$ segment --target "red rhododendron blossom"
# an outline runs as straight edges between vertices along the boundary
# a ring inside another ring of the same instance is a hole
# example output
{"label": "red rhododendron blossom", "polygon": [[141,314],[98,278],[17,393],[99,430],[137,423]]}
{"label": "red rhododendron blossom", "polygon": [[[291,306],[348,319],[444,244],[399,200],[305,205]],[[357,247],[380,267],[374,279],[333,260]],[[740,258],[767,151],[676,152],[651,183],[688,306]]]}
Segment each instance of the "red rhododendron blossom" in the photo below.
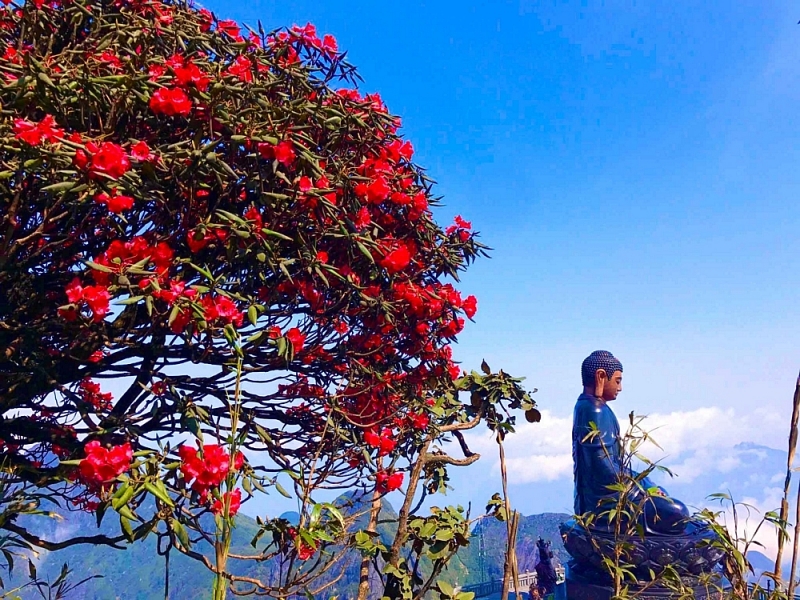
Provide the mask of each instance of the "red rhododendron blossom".
{"label": "red rhododendron blossom", "polygon": [[33,146],[38,146],[44,141],[54,143],[64,136],[64,131],[55,126],[55,118],[51,115],[46,115],[39,123],[35,123],[22,119],[14,119],[13,128],[16,138]]}
{"label": "red rhododendron blossom", "polygon": [[307,192],[314,188],[313,187],[312,180],[306,176],[301,176],[298,181],[298,189],[302,192]]}
{"label": "red rhododendron blossom", "polygon": [[147,143],[143,141],[140,141],[135,144],[131,146],[130,152],[130,156],[136,160],[143,162],[151,161],[155,158],[151,151],[151,150]]}
{"label": "red rhododendron blossom", "polygon": [[460,216],[456,216],[454,220],[454,224],[446,228],[445,231],[446,235],[458,234],[459,238],[462,242],[466,242],[470,236],[471,222],[466,221]]}
{"label": "red rhododendron blossom", "polygon": [[410,263],[411,259],[411,255],[408,248],[404,245],[402,245],[387,254],[379,263],[391,274],[394,274],[399,272],[406,268]]}
{"label": "red rhododendron blossom", "polygon": [[253,81],[253,64],[246,56],[238,56],[228,68],[224,74],[232,76],[244,82],[248,83]]}
{"label": "red rhododendron blossom", "polygon": [[202,451],[187,445],[179,446],[178,453],[182,462],[180,469],[187,483],[193,481],[191,488],[201,495],[208,492],[209,488],[218,486],[225,480],[230,468],[230,456],[222,446],[210,444],[202,446]]}
{"label": "red rhododendron blossom", "polygon": [[302,333],[298,328],[295,327],[290,329],[286,332],[285,337],[292,345],[294,353],[296,354],[302,351],[306,339],[306,335]]}
{"label": "red rhododendron blossom", "polygon": [[235,516],[239,511],[241,504],[241,490],[237,488],[232,492],[225,492],[221,498],[214,501],[211,507],[211,509],[214,514],[221,515],[224,513],[225,503],[229,503],[229,509],[228,516]]}
{"label": "red rhododendron blossom", "polygon": [[389,428],[383,429],[379,436],[373,429],[364,433],[364,441],[370,446],[378,449],[378,457],[389,455],[396,447],[396,442],[393,438],[393,432]]}
{"label": "red rhododendron blossom", "polygon": [[201,23],[200,27],[200,31],[204,33],[209,31],[213,23],[213,14],[207,9],[204,8],[199,10],[198,15],[200,18]]}
{"label": "red rhododendron blossom", "polygon": [[89,165],[89,172],[90,176],[95,177],[99,175],[104,175],[112,179],[117,179],[123,176],[130,168],[130,160],[124,149],[120,146],[112,142],[105,142],[91,155],[91,161]]}
{"label": "red rhododendron blossom", "polygon": [[245,458],[242,452],[237,452],[235,456],[234,457],[234,469],[238,471],[242,468],[245,462]]}
{"label": "red rhododendron blossom", "polygon": [[[97,203],[106,205],[110,212],[117,214],[132,208],[134,203],[134,198],[126,195],[110,195],[102,191],[93,198]],[[113,194],[116,194],[116,190],[114,190]]]}
{"label": "red rhododendron blossom", "polygon": [[78,389],[78,394],[83,401],[91,405],[98,410],[106,410],[110,408],[113,397],[112,393],[105,393],[101,392],[100,385],[88,378],[81,380]]}
{"label": "red rhododendron blossom", "polygon": [[109,307],[110,295],[107,289],[103,286],[96,285],[83,287],[78,278],[74,278],[65,290],[70,303],[79,304],[84,301],[91,311],[95,322],[102,321],[105,316],[109,311]]}
{"label": "red rhododendron blossom", "polygon": [[385,200],[390,194],[391,190],[385,179],[381,178],[380,177],[367,186],[366,192],[367,200],[373,204],[377,204]]}
{"label": "red rhododendron blossom", "polygon": [[154,113],[169,116],[186,116],[191,112],[192,104],[185,92],[179,88],[159,88],[153,95],[150,100],[149,106]]}
{"label": "red rhododendron blossom", "polygon": [[338,45],[335,37],[329,34],[325,34],[323,38],[321,44],[320,49],[327,53],[327,54],[332,55],[338,52]]}
{"label": "red rhododendron blossom", "polygon": [[312,557],[316,552],[316,545],[310,544],[303,540],[304,539],[298,535],[295,539],[295,543],[297,551],[297,556],[299,560],[305,561]]}
{"label": "red rhododendron blossom", "polygon": [[463,301],[462,307],[465,313],[468,318],[473,319],[477,311],[477,299],[474,295],[470,295]]}
{"label": "red rhododendron blossom", "polygon": [[[195,289],[187,288],[185,282],[172,280],[169,284],[169,288],[162,287],[159,289],[153,291],[153,296],[157,298],[165,301],[170,304],[175,303],[177,299],[183,297],[188,299],[192,299],[196,296],[197,292]],[[140,284],[140,288],[143,282],[148,282],[149,286],[149,280],[143,280]]]}
{"label": "red rhododendron blossom", "polygon": [[88,486],[97,487],[113,480],[129,469],[132,459],[132,449],[130,443],[114,446],[110,450],[102,446],[99,441],[94,440],[87,443],[84,448],[87,457],[80,462],[79,467],[81,478]]}
{"label": "red rhododendron blossom", "polygon": [[259,153],[263,158],[276,160],[280,163],[287,167],[291,167],[294,163],[296,159],[296,155],[292,143],[288,140],[284,140],[275,145],[260,142],[257,146]]}
{"label": "red rhododendron blossom", "polygon": [[87,360],[92,363],[99,363],[105,358],[106,354],[103,350],[97,350],[89,356]]}
{"label": "red rhododendron blossom", "polygon": [[184,64],[174,66],[173,71],[176,83],[182,87],[192,86],[201,91],[205,91],[210,83],[209,77],[195,64],[189,61]]}
{"label": "red rhododendron blossom", "polygon": [[424,430],[428,427],[430,420],[428,415],[424,413],[417,413],[408,415],[408,419],[410,424],[413,429],[418,430]]}
{"label": "red rhododendron blossom", "polygon": [[380,471],[376,473],[376,489],[381,495],[399,489],[402,485],[404,478],[403,473],[387,471]]}
{"label": "red rhododendron blossom", "polygon": [[237,23],[233,20],[219,20],[217,24],[217,30],[220,32],[225,34],[238,41],[243,41],[240,34],[240,29]]}
{"label": "red rhododendron blossom", "polygon": [[226,324],[231,323],[240,328],[243,323],[244,314],[229,297],[218,295],[216,296],[204,296],[200,301],[205,317],[208,322],[212,322],[219,320]]}

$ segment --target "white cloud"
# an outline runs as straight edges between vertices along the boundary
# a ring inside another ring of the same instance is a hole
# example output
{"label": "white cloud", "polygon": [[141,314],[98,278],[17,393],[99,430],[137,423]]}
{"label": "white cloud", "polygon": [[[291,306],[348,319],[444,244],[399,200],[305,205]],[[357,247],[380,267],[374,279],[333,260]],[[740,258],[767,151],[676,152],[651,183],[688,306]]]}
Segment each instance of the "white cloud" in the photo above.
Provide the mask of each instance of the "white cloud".
{"label": "white cloud", "polygon": [[[740,442],[751,442],[781,449],[784,443],[784,430],[788,431],[785,421],[778,413],[757,408],[746,414],[731,408],[712,407],[692,410],[650,414],[642,423],[642,427],[651,432],[661,449],[651,445],[643,451],[650,459],[657,460],[675,472],[680,483],[688,483],[709,472],[730,473],[739,477],[735,472],[746,454],[762,452],[757,449],[733,449]],[[558,416],[547,410],[542,410],[542,422],[534,424],[524,422],[518,426],[516,433],[506,438],[505,447],[510,482],[518,484],[572,478],[571,435],[571,417]],[[500,468],[497,453],[496,444],[489,434],[469,434],[469,443],[473,450],[480,452],[492,462],[494,471]],[[621,419],[621,427],[626,427],[626,419]]]}
{"label": "white cloud", "polygon": [[[563,478],[572,478],[571,433],[571,418],[554,416],[551,411],[542,410],[542,422],[533,424],[525,422],[518,425],[516,433],[507,437],[504,444],[507,461],[508,479],[513,483],[527,483],[541,481],[552,481]],[[494,471],[499,471],[499,462],[497,446],[493,438],[488,434],[469,434],[469,444],[471,449],[482,454],[485,460],[492,461]]]}

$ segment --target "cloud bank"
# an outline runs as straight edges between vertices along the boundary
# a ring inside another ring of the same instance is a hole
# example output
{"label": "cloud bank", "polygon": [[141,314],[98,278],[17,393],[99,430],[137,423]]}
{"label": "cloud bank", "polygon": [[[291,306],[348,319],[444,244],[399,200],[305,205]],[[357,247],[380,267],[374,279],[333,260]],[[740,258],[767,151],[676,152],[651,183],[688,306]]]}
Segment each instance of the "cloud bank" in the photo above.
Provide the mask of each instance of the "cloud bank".
{"label": "cloud bank", "polygon": [[[676,482],[689,483],[710,472],[735,474],[748,454],[760,452],[755,448],[734,446],[748,442],[783,450],[788,434],[788,424],[775,412],[758,408],[746,413],[734,409],[711,406],[693,410],[650,414],[641,425],[651,433],[661,449],[651,444],[643,450],[644,454],[674,471],[677,476]],[[572,477],[571,436],[572,416],[559,416],[543,409],[541,423],[520,423],[517,433],[508,437],[505,443],[509,481],[515,484],[553,481]],[[471,434],[468,441],[473,450],[492,456],[496,454],[494,441],[485,434]],[[618,415],[622,429],[626,426],[625,415]],[[492,469],[499,470],[499,461],[495,458]],[[777,472],[769,477],[778,477]]]}

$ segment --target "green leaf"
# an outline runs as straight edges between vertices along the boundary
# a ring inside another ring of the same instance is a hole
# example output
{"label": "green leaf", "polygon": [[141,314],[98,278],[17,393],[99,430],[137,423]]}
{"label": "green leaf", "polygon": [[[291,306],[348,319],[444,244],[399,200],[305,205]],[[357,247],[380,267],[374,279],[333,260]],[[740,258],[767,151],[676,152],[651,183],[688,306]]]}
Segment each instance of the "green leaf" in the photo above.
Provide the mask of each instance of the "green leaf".
{"label": "green leaf", "polygon": [[46,73],[42,72],[40,72],[37,76],[39,80],[40,80],[46,84],[51,87],[56,87],[54,83],[51,79]]}
{"label": "green leaf", "polygon": [[65,181],[42,187],[40,191],[61,192],[65,192],[70,190],[74,188],[76,184],[74,181]]}
{"label": "green leaf", "polygon": [[191,545],[188,533],[182,523],[176,519],[172,519],[170,522],[170,526],[172,530],[181,544],[184,548],[189,549]]}
{"label": "green leaf", "polygon": [[133,530],[131,524],[131,520],[121,514],[119,518],[121,528],[123,532],[128,540],[133,540]]}
{"label": "green leaf", "polygon": [[160,480],[157,485],[150,482],[145,482],[144,485],[145,489],[153,495],[169,506],[175,506],[172,500],[167,493],[166,489]]}
{"label": "green leaf", "polygon": [[114,271],[110,268],[104,265],[99,264],[92,261],[85,261],[84,265],[85,264],[91,268],[100,271],[108,273],[113,273]]}
{"label": "green leaf", "polygon": [[375,260],[373,256],[372,255],[362,243],[358,241],[356,241],[357,246],[360,251],[374,264]]}
{"label": "green leaf", "polygon": [[266,228],[262,228],[262,233],[266,235],[276,237],[288,241],[295,241],[291,238],[283,234]]}
{"label": "green leaf", "polygon": [[275,481],[275,487],[278,492],[285,497],[289,499],[293,498],[292,497],[281,485],[279,482]]}
{"label": "green leaf", "polygon": [[248,309],[248,318],[251,324],[254,326],[257,324],[258,316],[258,312],[255,306],[251,305]]}
{"label": "green leaf", "polygon": [[437,581],[437,586],[441,592],[449,596],[453,596],[455,592],[453,586],[449,583],[443,580]]}

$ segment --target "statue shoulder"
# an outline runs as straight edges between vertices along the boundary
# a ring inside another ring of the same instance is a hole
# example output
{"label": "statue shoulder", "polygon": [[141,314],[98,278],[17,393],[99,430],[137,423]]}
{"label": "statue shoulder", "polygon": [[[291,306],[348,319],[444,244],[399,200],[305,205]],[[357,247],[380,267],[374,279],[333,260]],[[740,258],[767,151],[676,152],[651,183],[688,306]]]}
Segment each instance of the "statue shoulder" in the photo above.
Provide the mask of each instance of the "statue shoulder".
{"label": "statue shoulder", "polygon": [[616,418],[613,412],[607,404],[601,400],[587,395],[581,395],[576,403],[574,415],[574,426],[585,426],[592,421],[602,430],[616,422]]}

